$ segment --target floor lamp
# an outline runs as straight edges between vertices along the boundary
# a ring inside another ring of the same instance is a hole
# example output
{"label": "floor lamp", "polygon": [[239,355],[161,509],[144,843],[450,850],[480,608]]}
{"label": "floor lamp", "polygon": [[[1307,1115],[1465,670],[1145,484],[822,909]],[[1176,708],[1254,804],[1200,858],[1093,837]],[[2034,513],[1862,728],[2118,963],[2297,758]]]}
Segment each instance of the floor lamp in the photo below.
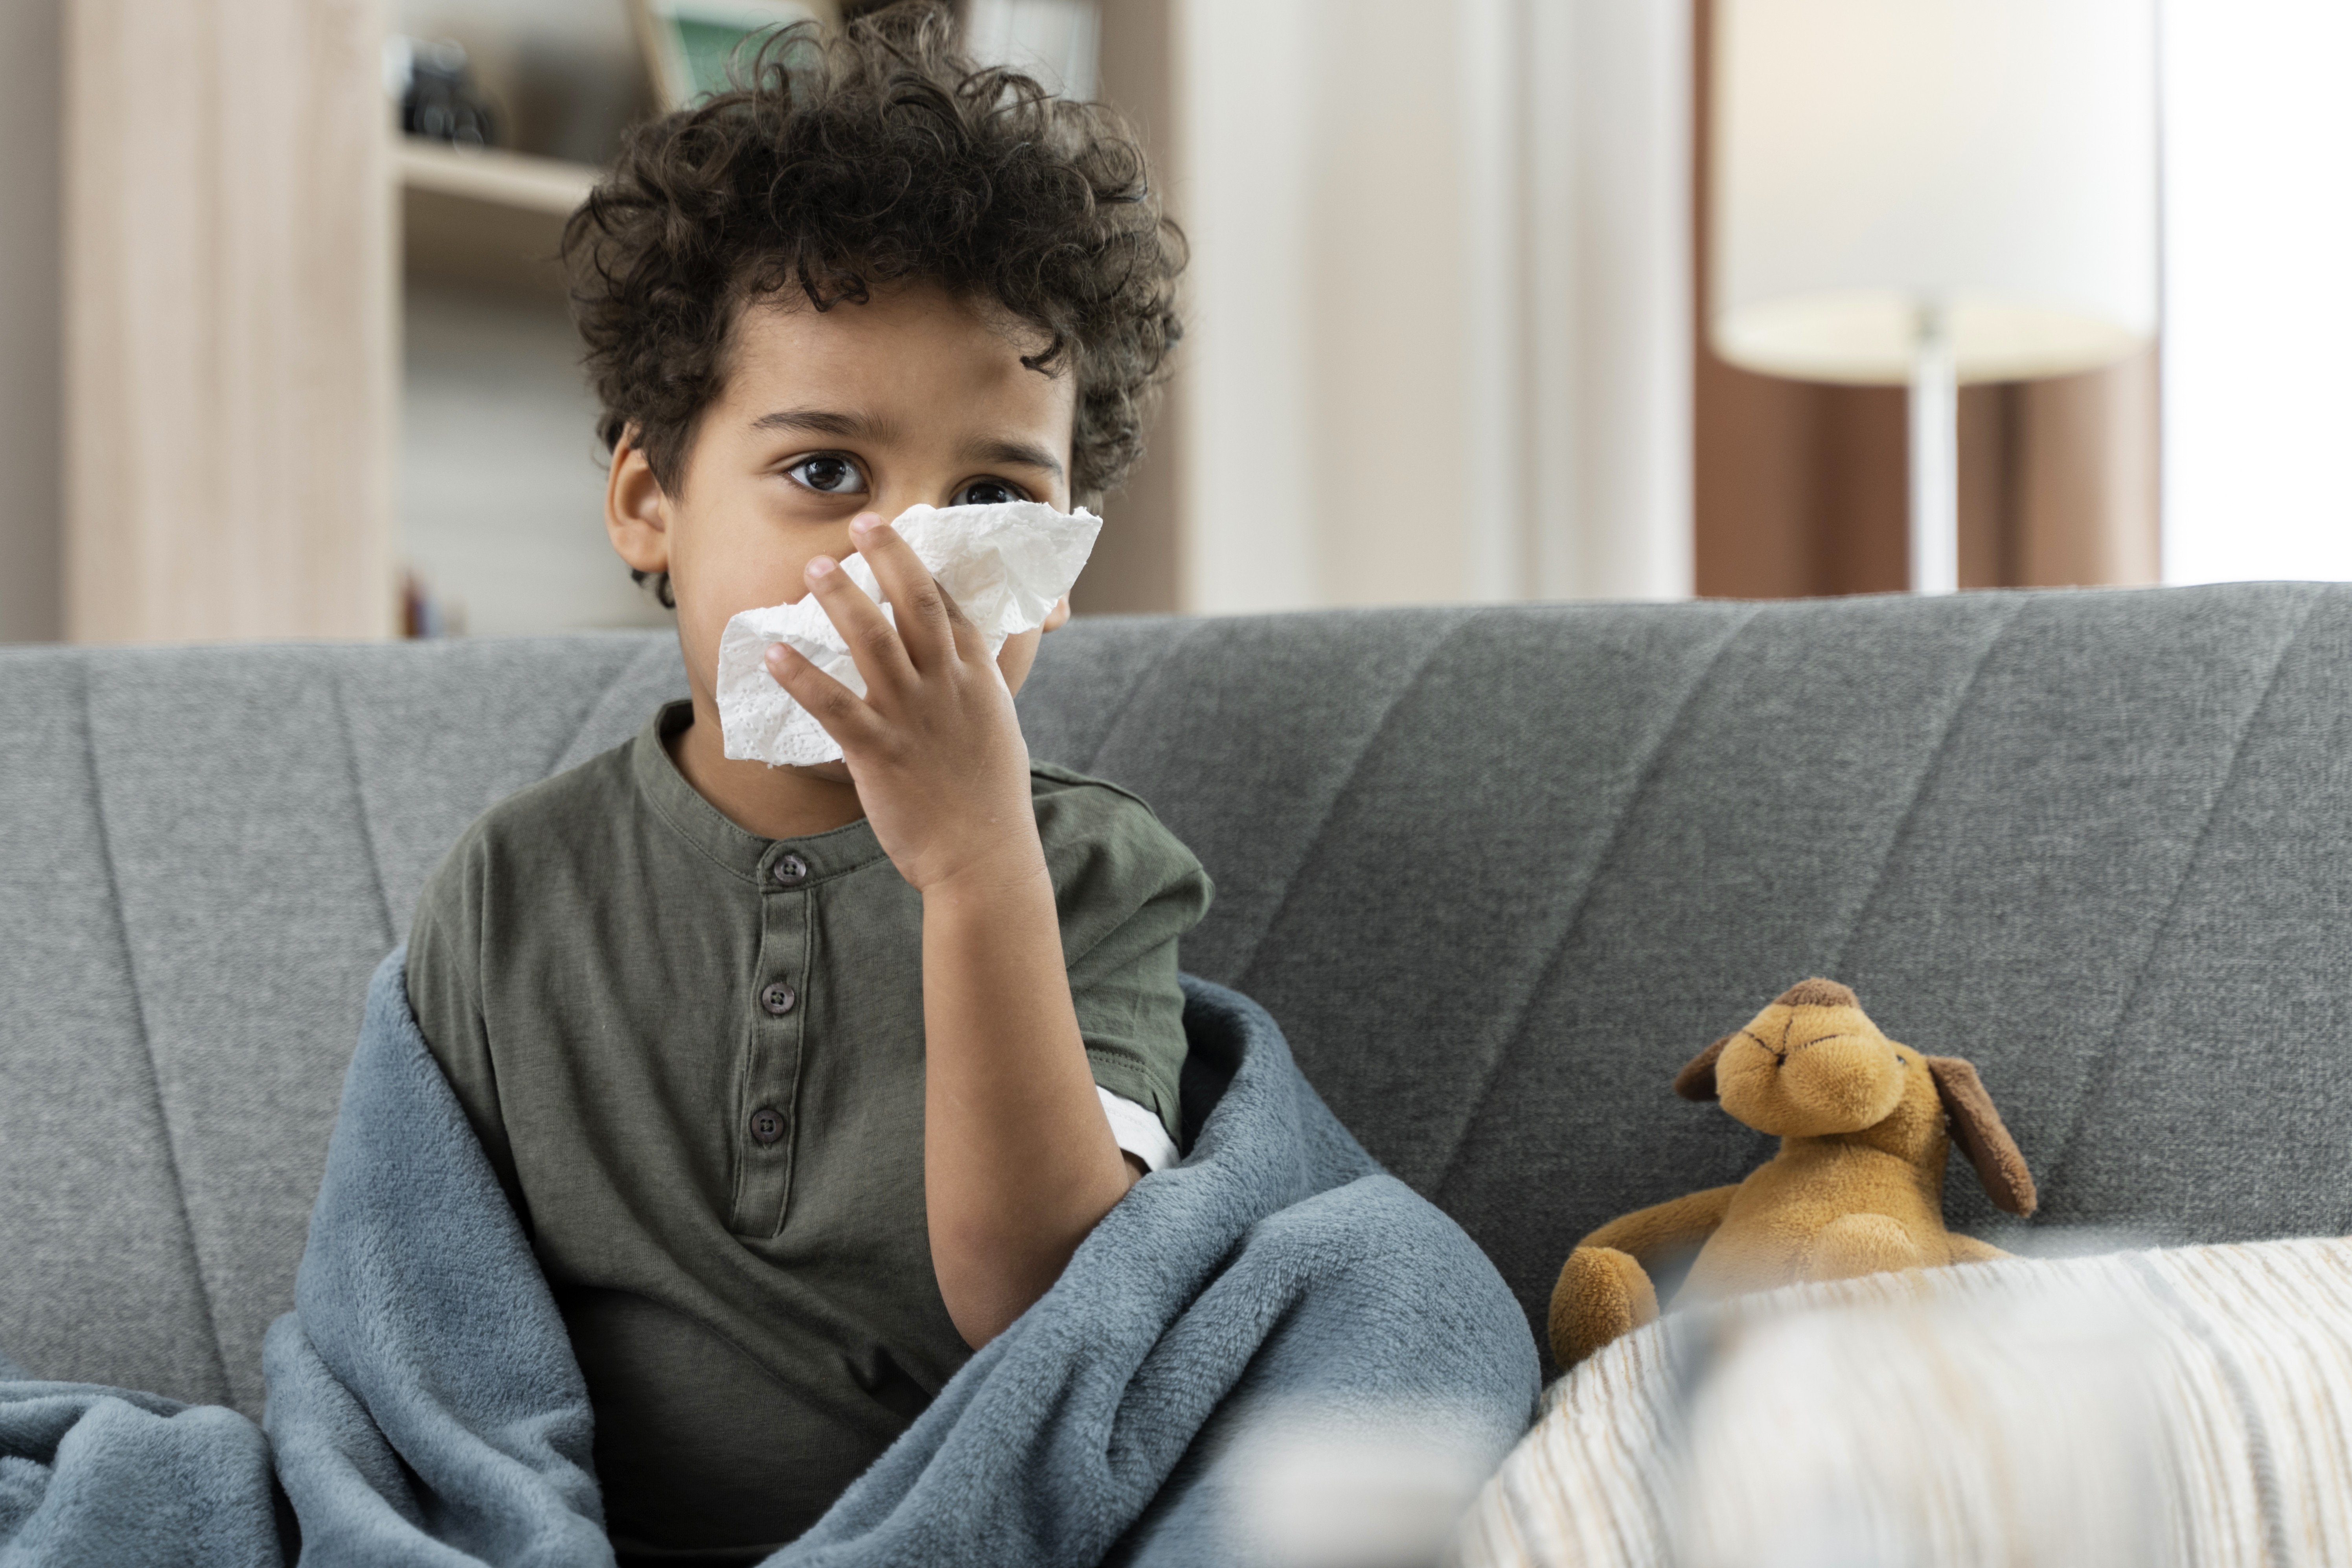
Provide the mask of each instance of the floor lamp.
{"label": "floor lamp", "polygon": [[2152,339],[2158,320],[2155,0],[1715,0],[1709,339],[1721,358],[1746,368],[1800,379],[1910,387],[1910,579],[1915,593],[1949,593],[1958,587],[1958,386],[1963,383],[2032,379],[2093,369],[2127,355]]}

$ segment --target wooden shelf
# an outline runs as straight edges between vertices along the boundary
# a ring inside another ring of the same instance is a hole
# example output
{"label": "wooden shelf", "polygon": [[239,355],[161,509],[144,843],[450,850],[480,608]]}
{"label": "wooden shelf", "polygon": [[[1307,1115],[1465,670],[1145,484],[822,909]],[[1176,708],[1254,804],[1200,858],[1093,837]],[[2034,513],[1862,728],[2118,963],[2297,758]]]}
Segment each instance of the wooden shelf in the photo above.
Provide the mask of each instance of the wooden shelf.
{"label": "wooden shelf", "polygon": [[404,189],[425,191],[479,203],[564,216],[585,198],[600,174],[593,166],[499,150],[465,150],[413,137],[402,137],[395,145],[394,166]]}
{"label": "wooden shelf", "polygon": [[391,162],[401,195],[403,262],[411,277],[552,300],[561,299],[564,288],[556,255],[564,220],[584,199],[601,174],[593,166],[496,150],[468,151],[404,136],[395,142]]}

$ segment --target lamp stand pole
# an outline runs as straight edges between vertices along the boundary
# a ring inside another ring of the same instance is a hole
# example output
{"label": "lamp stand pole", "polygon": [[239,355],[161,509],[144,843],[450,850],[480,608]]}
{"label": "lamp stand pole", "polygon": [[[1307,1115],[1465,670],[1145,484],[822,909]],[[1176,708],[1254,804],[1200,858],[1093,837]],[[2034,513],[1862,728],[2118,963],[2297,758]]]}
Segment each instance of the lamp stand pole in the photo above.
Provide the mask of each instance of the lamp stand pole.
{"label": "lamp stand pole", "polygon": [[1920,595],[1950,594],[1958,589],[1958,410],[1956,370],[1947,311],[1939,303],[1921,307],[1908,398],[1909,435],[1909,572],[1911,592]]}

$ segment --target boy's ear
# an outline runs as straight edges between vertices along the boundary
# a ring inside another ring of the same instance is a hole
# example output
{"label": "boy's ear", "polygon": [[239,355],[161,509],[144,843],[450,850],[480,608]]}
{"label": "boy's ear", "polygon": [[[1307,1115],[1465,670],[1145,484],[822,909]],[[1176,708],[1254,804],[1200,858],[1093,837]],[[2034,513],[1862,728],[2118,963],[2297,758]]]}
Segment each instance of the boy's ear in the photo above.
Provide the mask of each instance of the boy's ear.
{"label": "boy's ear", "polygon": [[643,454],[635,444],[635,431],[625,433],[614,447],[609,470],[605,510],[608,535],[617,553],[633,570],[651,575],[669,570],[668,500]]}

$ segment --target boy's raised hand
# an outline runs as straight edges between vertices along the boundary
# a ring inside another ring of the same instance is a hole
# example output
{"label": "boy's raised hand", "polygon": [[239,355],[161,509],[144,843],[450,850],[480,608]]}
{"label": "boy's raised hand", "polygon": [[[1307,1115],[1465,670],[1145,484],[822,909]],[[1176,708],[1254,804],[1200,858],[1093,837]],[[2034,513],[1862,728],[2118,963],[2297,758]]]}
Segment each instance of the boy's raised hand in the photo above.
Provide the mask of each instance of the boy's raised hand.
{"label": "boy's raised hand", "polygon": [[806,581],[851,652],[868,689],[863,699],[781,642],[766,654],[767,670],[838,742],[876,837],[907,881],[924,892],[958,881],[1034,875],[1043,863],[1030,794],[1029,760],[1010,690],[986,643],[899,534],[876,512],[854,520],[851,539],[871,567],[895,613],[896,624],[830,557],[817,556],[807,567]]}
{"label": "boy's raised hand", "polygon": [[900,536],[876,514],[861,514],[850,530],[895,612],[897,626],[831,559],[811,561],[806,578],[867,682],[863,700],[781,643],[768,651],[768,670],[837,741],[877,839],[923,900],[926,1221],[940,1293],[959,1331],[975,1350],[1003,1331],[1049,1289],[1081,1240],[1140,1173],[1120,1152],[1098,1099],[1069,989],[1054,889],[1037,832],[1026,752],[1009,688],[989,647]]}

